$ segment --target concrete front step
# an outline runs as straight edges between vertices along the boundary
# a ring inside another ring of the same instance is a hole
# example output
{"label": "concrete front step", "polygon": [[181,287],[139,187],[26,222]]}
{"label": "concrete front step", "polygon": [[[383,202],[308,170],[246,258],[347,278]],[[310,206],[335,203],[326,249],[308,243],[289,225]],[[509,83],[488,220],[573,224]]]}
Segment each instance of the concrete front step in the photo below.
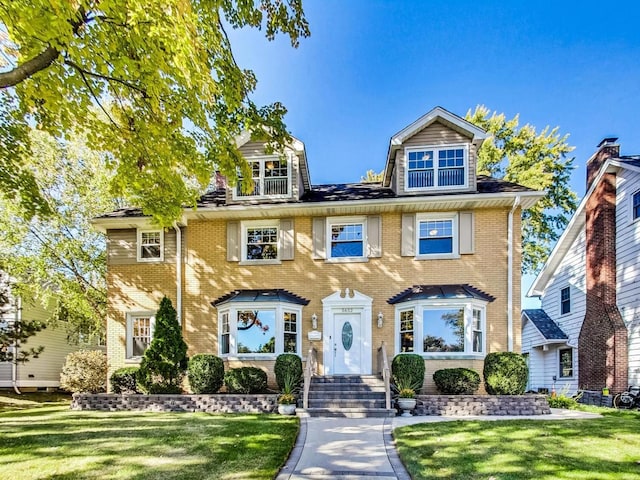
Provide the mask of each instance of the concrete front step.
{"label": "concrete front step", "polygon": [[396,409],[374,408],[366,408],[340,407],[338,408],[318,408],[296,409],[296,415],[303,417],[331,417],[354,418],[390,417],[395,417],[397,413]]}
{"label": "concrete front step", "polygon": [[312,377],[311,382],[313,384],[342,384],[349,383],[373,385],[380,385],[384,386],[384,383],[381,378],[375,375],[335,375],[333,376],[318,376]]}
{"label": "concrete front step", "polygon": [[385,404],[384,398],[380,399],[369,400],[357,399],[351,399],[353,400],[345,399],[309,399],[309,407],[314,408],[383,408]]}
{"label": "concrete front step", "polygon": [[339,391],[325,391],[313,389],[310,389],[309,398],[321,398],[334,399],[338,398],[355,399],[359,398],[366,399],[377,399],[385,397],[384,392],[358,391],[349,390]]}
{"label": "concrete front step", "polygon": [[330,392],[341,392],[345,391],[362,392],[369,392],[384,393],[385,390],[384,385],[372,385],[349,383],[339,384],[335,383],[331,384],[316,384],[312,383],[310,387],[312,389],[315,391]]}

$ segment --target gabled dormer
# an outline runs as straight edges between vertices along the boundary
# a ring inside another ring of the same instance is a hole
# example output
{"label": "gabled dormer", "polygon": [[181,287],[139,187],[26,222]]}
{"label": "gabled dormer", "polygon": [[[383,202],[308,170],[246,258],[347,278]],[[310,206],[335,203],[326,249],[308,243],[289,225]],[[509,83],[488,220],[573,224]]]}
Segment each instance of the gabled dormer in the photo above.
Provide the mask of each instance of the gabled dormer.
{"label": "gabled dormer", "polygon": [[[310,189],[310,179],[304,144],[300,141],[292,137],[292,140],[283,152],[266,153],[265,142],[253,140],[247,131],[236,140],[239,150],[247,161],[251,169],[252,174],[250,178],[239,178],[236,186],[227,186],[226,204],[243,203],[266,203],[299,200],[302,195]],[[243,188],[247,182],[251,188],[245,192]]]}
{"label": "gabled dormer", "polygon": [[472,192],[477,190],[476,181],[476,164],[477,152],[487,135],[485,131],[460,117],[440,107],[437,107],[397,133],[390,140],[383,182],[383,186],[392,188],[397,195],[418,195],[431,193]]}

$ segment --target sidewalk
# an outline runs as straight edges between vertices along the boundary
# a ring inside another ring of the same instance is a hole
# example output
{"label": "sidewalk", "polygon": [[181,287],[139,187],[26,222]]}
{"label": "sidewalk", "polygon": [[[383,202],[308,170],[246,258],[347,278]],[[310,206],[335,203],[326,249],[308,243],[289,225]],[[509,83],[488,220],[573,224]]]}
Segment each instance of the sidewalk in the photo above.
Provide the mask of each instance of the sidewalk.
{"label": "sidewalk", "polygon": [[349,418],[301,418],[300,432],[293,450],[286,464],[277,476],[277,480],[359,480],[373,477],[377,480],[411,480],[395,450],[391,433],[397,427],[419,423],[464,420],[473,420],[494,421],[516,419],[549,420],[563,420],[577,418],[597,418],[601,415],[570,410],[552,409],[552,414],[531,416],[464,416],[460,417],[438,416],[425,416],[353,419]]}

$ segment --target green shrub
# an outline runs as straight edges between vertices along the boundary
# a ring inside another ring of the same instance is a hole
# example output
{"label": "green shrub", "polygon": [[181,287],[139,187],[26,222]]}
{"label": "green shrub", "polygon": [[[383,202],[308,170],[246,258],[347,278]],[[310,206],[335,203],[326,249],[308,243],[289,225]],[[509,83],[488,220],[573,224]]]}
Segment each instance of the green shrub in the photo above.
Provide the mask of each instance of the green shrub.
{"label": "green shrub", "polygon": [[245,394],[254,393],[260,393],[266,391],[267,385],[267,373],[256,367],[241,367],[232,369],[231,369],[224,374],[224,383],[229,393],[241,393]]}
{"label": "green shrub", "polygon": [[168,298],[164,297],[161,302],[156,317],[155,331],[151,343],[144,353],[137,375],[138,386],[145,393],[182,393],[181,385],[187,365],[187,346],[182,337],[181,327],[177,320],[177,313]]}
{"label": "green shrub", "polygon": [[578,405],[578,403],[575,399],[561,394],[557,396],[551,396],[547,397],[548,403],[551,408],[576,409]]}
{"label": "green shrub", "polygon": [[140,367],[134,366],[130,367],[123,367],[113,372],[110,378],[110,381],[113,393],[132,394],[140,393],[137,386],[137,372]]}
{"label": "green shrub", "polygon": [[67,355],[60,377],[60,384],[61,388],[73,393],[100,393],[106,391],[107,375],[107,360],[104,352],[97,350],[80,350]]}
{"label": "green shrub", "polygon": [[464,394],[473,394],[478,390],[480,383],[480,376],[476,371],[465,368],[452,368],[437,370],[433,375],[433,379],[439,391],[443,394],[451,394],[455,395]]}
{"label": "green shrub", "polygon": [[422,388],[424,382],[425,368],[424,361],[421,356],[416,354],[404,353],[394,357],[391,367],[393,382],[398,390],[411,389],[417,392]]}
{"label": "green shrub", "polygon": [[209,394],[216,393],[222,387],[224,378],[224,364],[222,359],[214,355],[208,354],[198,354],[189,359],[188,366],[188,377],[192,392],[198,394]]}
{"label": "green shrub", "polygon": [[298,355],[290,353],[283,354],[280,354],[276,359],[274,370],[276,380],[279,390],[283,390],[285,383],[285,378],[289,377],[288,380],[296,385],[299,383],[303,373],[302,366],[302,361]]}
{"label": "green shrub", "polygon": [[520,395],[525,393],[528,374],[528,369],[524,358],[522,355],[512,352],[495,352],[489,354],[485,357],[483,373],[486,392],[492,395]]}

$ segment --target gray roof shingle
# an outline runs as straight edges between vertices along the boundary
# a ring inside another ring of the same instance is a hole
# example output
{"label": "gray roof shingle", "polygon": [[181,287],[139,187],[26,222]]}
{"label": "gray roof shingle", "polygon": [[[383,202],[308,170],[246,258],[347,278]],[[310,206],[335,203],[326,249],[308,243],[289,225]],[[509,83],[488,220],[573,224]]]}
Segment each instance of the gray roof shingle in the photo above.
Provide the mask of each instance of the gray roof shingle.
{"label": "gray roof shingle", "polygon": [[566,340],[569,338],[556,323],[548,316],[544,310],[540,309],[524,309],[522,312],[537,328],[546,340]]}
{"label": "gray roof shingle", "polygon": [[246,289],[242,290],[237,290],[227,293],[210,303],[216,307],[229,302],[244,302],[248,303],[261,302],[281,302],[302,305],[307,305],[310,301],[283,289]]}
{"label": "gray roof shingle", "polygon": [[478,299],[489,302],[495,301],[494,297],[468,284],[451,284],[449,285],[415,285],[394,296],[386,301],[390,304],[394,304],[417,300],[446,299]]}

